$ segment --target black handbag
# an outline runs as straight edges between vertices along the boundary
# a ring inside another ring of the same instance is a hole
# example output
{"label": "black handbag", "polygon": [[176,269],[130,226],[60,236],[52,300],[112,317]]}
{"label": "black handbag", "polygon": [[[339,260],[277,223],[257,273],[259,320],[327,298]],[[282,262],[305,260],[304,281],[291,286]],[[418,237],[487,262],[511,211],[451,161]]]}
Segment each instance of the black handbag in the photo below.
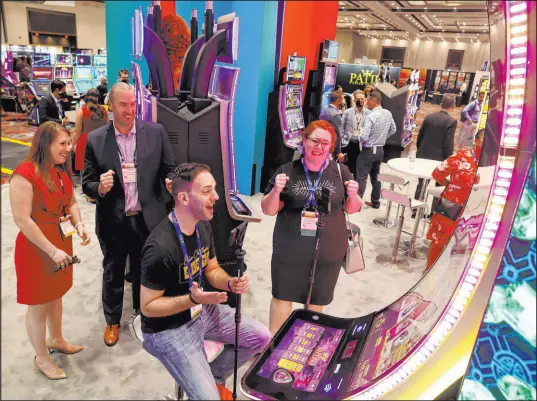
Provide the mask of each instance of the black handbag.
{"label": "black handbag", "polygon": [[453,221],[457,221],[463,206],[440,197],[434,208],[433,212],[443,215]]}

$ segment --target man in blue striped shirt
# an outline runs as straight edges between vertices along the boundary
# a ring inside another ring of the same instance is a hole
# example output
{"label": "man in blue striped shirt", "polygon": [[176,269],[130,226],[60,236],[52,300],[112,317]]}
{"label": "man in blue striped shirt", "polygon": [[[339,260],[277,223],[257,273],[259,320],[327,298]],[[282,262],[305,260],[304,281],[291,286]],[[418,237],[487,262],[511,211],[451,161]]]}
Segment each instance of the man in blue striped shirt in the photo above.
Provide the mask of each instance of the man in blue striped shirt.
{"label": "man in blue striped shirt", "polygon": [[380,199],[381,185],[378,181],[378,175],[380,171],[380,166],[383,159],[383,147],[386,143],[387,139],[396,132],[396,126],[394,120],[390,111],[381,107],[381,94],[377,91],[372,91],[368,98],[367,106],[371,112],[366,116],[362,133],[360,137],[360,141],[362,148],[357,160],[356,175],[356,180],[359,185],[359,194],[362,199],[365,192],[368,174],[370,177],[372,186],[371,201],[365,202],[368,206],[378,209],[380,206]]}

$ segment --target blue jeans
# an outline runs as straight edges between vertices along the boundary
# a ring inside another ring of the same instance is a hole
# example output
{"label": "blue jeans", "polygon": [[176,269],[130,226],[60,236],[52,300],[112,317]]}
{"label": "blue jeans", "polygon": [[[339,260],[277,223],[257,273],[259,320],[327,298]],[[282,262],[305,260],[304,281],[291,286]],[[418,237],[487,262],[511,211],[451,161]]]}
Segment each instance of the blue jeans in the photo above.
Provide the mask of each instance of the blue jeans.
{"label": "blue jeans", "polygon": [[[203,310],[197,319],[191,321],[177,328],[155,333],[143,333],[143,345],[144,349],[159,360],[169,372],[191,400],[220,400],[215,380],[222,384],[233,373],[234,361],[235,319],[235,311],[226,305],[204,305]],[[247,316],[243,315],[241,319],[239,341],[238,366],[241,366],[256,354],[262,351],[269,342],[271,336],[269,330],[261,323]],[[212,340],[226,344],[223,352],[209,365],[204,348],[204,340]]]}

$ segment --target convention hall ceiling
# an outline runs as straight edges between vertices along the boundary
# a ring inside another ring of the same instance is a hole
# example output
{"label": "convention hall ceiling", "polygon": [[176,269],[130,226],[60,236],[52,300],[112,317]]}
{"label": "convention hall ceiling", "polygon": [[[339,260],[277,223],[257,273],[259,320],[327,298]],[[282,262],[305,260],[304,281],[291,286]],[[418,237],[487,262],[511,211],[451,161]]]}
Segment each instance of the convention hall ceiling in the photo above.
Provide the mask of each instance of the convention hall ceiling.
{"label": "convention hall ceiling", "polygon": [[[488,41],[489,24],[487,10],[487,1],[411,1],[389,0],[387,1],[339,1],[339,9],[337,26],[338,30],[350,30],[364,36],[382,39],[403,39],[412,40],[417,39],[426,40],[473,43],[480,41]],[[490,1],[488,6],[495,12],[499,1]]]}

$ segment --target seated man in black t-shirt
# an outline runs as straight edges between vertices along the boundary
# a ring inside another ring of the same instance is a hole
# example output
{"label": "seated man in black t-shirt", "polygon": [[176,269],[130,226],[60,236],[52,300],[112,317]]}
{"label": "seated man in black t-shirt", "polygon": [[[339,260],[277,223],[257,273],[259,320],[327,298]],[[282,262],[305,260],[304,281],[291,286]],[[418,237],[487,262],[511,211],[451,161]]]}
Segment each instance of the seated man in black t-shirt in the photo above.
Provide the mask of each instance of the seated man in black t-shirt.
{"label": "seated man in black t-shirt", "polygon": [[[233,372],[234,360],[233,347],[226,346],[221,354],[209,365],[204,349],[204,340],[211,340],[227,344],[234,344],[235,328],[234,311],[228,306],[218,304],[227,301],[227,292],[211,292],[203,290],[204,283],[209,282],[213,287],[239,294],[246,293],[248,286],[248,276],[230,277],[219,265],[216,259],[210,221],[213,217],[214,205],[218,198],[215,188],[216,183],[207,165],[195,163],[183,163],[174,172],[171,185],[175,203],[173,212],[155,228],[148,238],[142,251],[141,278],[141,302],[143,346],[149,353],[159,359],[190,399],[220,399],[217,384],[221,386]],[[262,350],[270,340],[270,333],[264,325],[249,317],[243,315],[240,327],[238,362],[239,367]]]}

